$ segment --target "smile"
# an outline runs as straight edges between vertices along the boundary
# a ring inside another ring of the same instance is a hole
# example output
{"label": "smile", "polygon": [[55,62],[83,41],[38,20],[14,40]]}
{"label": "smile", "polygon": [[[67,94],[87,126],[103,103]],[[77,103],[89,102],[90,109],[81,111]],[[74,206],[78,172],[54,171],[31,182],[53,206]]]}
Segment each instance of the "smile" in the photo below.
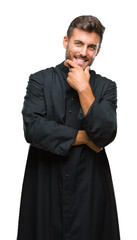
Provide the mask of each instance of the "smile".
{"label": "smile", "polygon": [[86,64],[84,63],[88,60],[87,59],[77,58],[75,57],[76,62],[81,65]]}

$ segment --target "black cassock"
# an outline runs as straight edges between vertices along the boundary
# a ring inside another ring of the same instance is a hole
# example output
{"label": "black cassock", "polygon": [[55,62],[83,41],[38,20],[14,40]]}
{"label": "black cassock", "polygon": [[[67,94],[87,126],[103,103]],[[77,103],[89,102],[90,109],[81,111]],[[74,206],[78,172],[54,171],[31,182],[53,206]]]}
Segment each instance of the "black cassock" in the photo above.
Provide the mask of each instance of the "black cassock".
{"label": "black cassock", "polygon": [[[78,93],[70,87],[66,80],[69,69],[62,63],[53,68],[49,68],[30,75],[22,113],[23,113],[24,129],[26,141],[30,143],[28,156],[23,185],[19,219],[18,235],[17,240],[120,240],[116,205],[110,169],[104,147],[114,140],[117,126],[116,119],[116,104],[117,100],[116,89],[116,83],[95,73],[95,71],[90,71],[90,83],[95,99],[86,115],[83,114],[80,104]],[[95,144],[103,149],[100,153],[96,153],[86,145],[72,146],[79,129],[84,129]]]}

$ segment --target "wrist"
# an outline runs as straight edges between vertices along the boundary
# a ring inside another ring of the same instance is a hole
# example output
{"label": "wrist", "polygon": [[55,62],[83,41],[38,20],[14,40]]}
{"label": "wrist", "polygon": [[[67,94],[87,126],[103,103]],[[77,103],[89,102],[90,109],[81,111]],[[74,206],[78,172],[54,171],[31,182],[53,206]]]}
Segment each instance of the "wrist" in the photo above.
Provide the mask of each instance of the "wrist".
{"label": "wrist", "polygon": [[78,89],[77,90],[78,94],[84,94],[88,92],[89,91],[91,91],[91,88],[88,82],[84,82],[86,83],[79,85]]}
{"label": "wrist", "polygon": [[87,144],[87,135],[85,131],[83,130],[79,130],[75,140],[73,144],[71,145],[75,146],[78,145]]}

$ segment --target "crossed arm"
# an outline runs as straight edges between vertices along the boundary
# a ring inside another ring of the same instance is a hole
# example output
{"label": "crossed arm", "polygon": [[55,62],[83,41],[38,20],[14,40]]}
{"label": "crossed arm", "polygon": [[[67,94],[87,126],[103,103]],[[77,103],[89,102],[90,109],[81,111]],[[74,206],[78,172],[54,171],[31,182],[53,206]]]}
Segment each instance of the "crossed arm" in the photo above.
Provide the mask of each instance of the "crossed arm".
{"label": "crossed arm", "polygon": [[[106,81],[103,98],[100,102],[96,101],[93,95],[92,90],[88,83],[84,84],[81,81],[81,84],[77,84],[82,88],[78,88],[77,90],[81,104],[82,109],[84,114],[82,121],[82,125],[84,130],[78,130],[73,128],[56,122],[56,121],[47,119],[47,113],[45,107],[45,101],[43,96],[43,92],[44,82],[43,72],[39,72],[30,76],[26,94],[24,101],[24,105],[22,111],[24,123],[24,134],[27,142],[33,146],[50,152],[55,154],[67,156],[71,147],[71,146],[75,146],[85,144],[96,152],[98,152],[105,146],[112,142],[115,137],[116,133],[116,86],[115,82],[110,81]],[[73,83],[74,78],[76,83],[78,82],[75,78],[74,70],[79,77],[78,79],[82,81],[79,75],[80,71],[82,70],[82,75],[84,72],[81,68],[78,72],[75,67],[68,75],[67,81],[71,86]],[[52,72],[48,68],[44,74],[50,77]],[[88,77],[88,79],[84,81],[89,81]],[[102,80],[100,83],[102,84]],[[87,73],[88,76],[88,70]]]}
{"label": "crossed arm", "polygon": [[90,148],[97,153],[101,151],[103,149],[98,147],[93,143],[93,142],[88,136],[84,130],[79,130],[75,140],[73,144],[71,145],[73,146],[82,145],[80,144],[85,144]]}

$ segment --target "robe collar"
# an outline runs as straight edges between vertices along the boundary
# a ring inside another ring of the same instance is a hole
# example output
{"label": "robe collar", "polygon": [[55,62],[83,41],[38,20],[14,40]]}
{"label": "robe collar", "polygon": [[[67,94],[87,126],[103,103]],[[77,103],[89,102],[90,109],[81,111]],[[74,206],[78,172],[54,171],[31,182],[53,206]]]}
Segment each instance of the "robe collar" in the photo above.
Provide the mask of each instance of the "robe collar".
{"label": "robe collar", "polygon": [[69,68],[64,65],[64,61],[65,62],[64,60],[62,63],[57,66],[61,69],[61,70],[67,74],[68,74],[69,70]]}

